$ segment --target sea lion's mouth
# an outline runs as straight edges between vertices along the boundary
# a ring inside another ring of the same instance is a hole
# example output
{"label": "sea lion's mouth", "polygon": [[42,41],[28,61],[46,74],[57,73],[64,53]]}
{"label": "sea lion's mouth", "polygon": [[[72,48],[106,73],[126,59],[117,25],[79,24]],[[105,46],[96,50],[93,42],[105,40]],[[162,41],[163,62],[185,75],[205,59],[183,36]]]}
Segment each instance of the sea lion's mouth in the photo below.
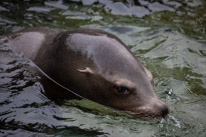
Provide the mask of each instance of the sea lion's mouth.
{"label": "sea lion's mouth", "polygon": [[147,119],[154,118],[162,118],[166,117],[169,113],[169,109],[167,105],[162,105],[161,107],[157,108],[150,108],[144,107],[136,109],[133,111],[123,111],[126,112],[128,114],[133,116],[137,118]]}
{"label": "sea lion's mouth", "polygon": [[161,116],[159,115],[146,112],[135,112],[129,111],[125,111],[126,113],[135,117],[135,118],[146,119],[159,118],[161,118]]}
{"label": "sea lion's mouth", "polygon": [[125,111],[126,113],[135,117],[135,118],[144,119],[153,119],[155,118],[160,119],[164,117],[158,114],[146,112],[139,112]]}

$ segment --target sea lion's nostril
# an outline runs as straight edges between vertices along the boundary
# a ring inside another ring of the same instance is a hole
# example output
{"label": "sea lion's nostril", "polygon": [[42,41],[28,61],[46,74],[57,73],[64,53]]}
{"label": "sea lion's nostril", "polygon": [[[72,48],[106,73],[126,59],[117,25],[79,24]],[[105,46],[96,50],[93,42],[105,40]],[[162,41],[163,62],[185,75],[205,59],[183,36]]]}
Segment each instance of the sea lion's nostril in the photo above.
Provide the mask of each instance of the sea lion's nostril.
{"label": "sea lion's nostril", "polygon": [[169,113],[169,109],[167,105],[163,105],[162,107],[161,105],[162,117],[164,117]]}

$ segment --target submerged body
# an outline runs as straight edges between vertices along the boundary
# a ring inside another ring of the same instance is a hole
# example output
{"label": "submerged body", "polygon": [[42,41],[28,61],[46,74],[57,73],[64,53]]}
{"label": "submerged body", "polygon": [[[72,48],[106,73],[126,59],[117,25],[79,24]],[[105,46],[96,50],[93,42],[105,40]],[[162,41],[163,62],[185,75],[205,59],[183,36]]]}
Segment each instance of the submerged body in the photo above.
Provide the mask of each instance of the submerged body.
{"label": "submerged body", "polygon": [[152,75],[137,59],[127,48],[123,42],[113,35],[103,31],[90,29],[79,29],[61,32],[45,28],[33,28],[20,31],[9,35],[4,38],[4,43],[8,44],[16,53],[23,53],[26,57],[30,59],[47,75],[55,82],[61,85],[62,87],[71,91],[80,96],[104,105],[127,112],[138,117],[163,117],[168,114],[169,110],[166,104],[161,101],[156,95],[153,88],[152,79]]}

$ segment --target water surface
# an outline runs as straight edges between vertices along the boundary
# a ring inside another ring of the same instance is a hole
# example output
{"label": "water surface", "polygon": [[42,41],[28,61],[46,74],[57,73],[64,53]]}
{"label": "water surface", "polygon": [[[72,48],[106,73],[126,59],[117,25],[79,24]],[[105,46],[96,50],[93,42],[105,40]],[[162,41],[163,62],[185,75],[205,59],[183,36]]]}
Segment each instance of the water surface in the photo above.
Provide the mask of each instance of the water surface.
{"label": "water surface", "polygon": [[160,0],[149,1],[139,0],[135,1],[127,0],[117,1],[113,0],[79,0],[37,1],[27,0],[12,2],[4,0],[0,2],[0,34],[3,35],[7,33],[30,27],[44,27],[55,28],[61,30],[67,30],[73,28],[92,28],[101,29],[111,33],[119,37],[154,75],[155,90],[162,100],[164,100],[169,106],[171,111],[168,117],[160,120],[141,120],[133,118],[121,112],[116,111],[86,100],[79,101],[75,100],[67,100],[60,104],[50,99],[43,94],[45,89],[42,83],[40,82],[41,76],[35,73],[37,71],[33,63],[24,57],[16,54],[3,44],[0,45],[0,136],[61,136],[88,137],[95,136],[104,137],[108,136],[119,137],[134,137],[185,136],[193,137],[195,136],[204,137],[206,134],[206,121],[205,117],[206,111],[206,27],[206,2],[202,0]]}

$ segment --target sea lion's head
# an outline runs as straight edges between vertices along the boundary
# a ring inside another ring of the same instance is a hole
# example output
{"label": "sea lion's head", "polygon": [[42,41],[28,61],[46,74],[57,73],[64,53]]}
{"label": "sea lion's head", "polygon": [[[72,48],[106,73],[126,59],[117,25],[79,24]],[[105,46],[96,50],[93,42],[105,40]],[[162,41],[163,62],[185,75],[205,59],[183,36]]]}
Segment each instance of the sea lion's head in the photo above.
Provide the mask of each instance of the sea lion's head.
{"label": "sea lion's head", "polygon": [[68,65],[64,72],[64,78],[68,78],[68,84],[64,79],[63,84],[77,93],[82,96],[91,100],[107,106],[109,106],[119,110],[125,111],[137,117],[164,117],[169,113],[169,109],[167,105],[159,99],[155,93],[153,86],[153,79],[152,75],[128,49],[122,41],[113,35],[103,31],[86,29],[75,30],[66,32],[62,34],[59,37],[57,41],[60,45],[61,42],[61,51],[58,53],[65,58],[60,60],[67,60]]}

